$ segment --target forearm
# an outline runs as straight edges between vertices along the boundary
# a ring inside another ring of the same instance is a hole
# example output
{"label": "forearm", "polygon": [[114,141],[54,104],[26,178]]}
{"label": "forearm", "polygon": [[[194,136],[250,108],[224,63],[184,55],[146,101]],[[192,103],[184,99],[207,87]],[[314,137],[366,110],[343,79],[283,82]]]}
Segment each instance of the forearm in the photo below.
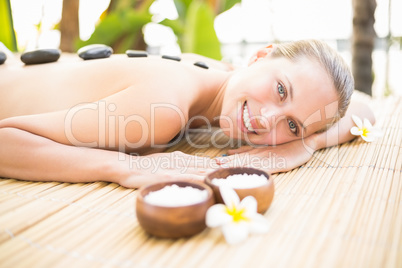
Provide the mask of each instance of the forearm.
{"label": "forearm", "polygon": [[373,113],[371,109],[366,105],[362,103],[356,102],[352,102],[349,107],[345,116],[341,119],[333,126],[325,132],[316,134],[306,138],[306,141],[309,146],[315,150],[333,146],[347,142],[352,140],[356,137],[350,133],[350,129],[355,125],[351,117],[352,115],[356,115],[361,118],[367,118],[373,125],[375,122],[375,118]]}
{"label": "forearm", "polygon": [[119,160],[117,152],[64,145],[19,129],[5,127],[7,128],[0,128],[0,176],[26,180],[43,181],[78,182],[85,182],[104,181],[117,182],[129,173],[129,159],[127,156],[125,160]]}

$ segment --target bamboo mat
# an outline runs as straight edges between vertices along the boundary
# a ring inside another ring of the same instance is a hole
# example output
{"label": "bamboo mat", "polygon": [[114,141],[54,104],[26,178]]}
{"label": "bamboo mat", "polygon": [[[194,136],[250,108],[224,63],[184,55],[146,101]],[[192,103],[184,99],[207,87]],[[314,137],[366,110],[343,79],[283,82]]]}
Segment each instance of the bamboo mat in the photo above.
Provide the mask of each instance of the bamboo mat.
{"label": "bamboo mat", "polygon": [[[104,182],[84,184],[26,182],[0,178],[0,267],[186,267],[402,267],[402,186],[401,175],[402,105],[400,96],[381,100],[369,101],[375,111],[377,119],[376,125],[386,132],[383,138],[370,144],[357,140],[350,143],[316,152],[311,160],[303,166],[288,172],[274,175],[276,191],[272,207],[264,214],[271,224],[269,232],[263,235],[253,236],[240,245],[228,246],[217,230],[207,229],[200,234],[187,239],[172,240],[155,238],[147,235],[138,224],[135,214],[136,190],[128,189]],[[212,148],[197,151],[184,143],[175,147],[189,153],[202,153],[212,156],[220,155],[226,151]],[[193,139],[206,145],[210,135],[198,133]]]}

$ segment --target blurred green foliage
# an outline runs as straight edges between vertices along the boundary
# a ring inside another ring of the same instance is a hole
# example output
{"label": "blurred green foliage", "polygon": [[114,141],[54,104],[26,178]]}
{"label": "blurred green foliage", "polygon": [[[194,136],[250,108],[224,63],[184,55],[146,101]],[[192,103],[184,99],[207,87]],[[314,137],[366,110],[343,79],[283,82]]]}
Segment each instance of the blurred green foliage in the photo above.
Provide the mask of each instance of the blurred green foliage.
{"label": "blurred green foliage", "polygon": [[240,3],[242,0],[197,0],[193,1],[189,0],[174,0],[175,5],[179,15],[178,19],[174,21],[165,20],[160,23],[162,24],[171,27],[177,36],[182,52],[189,52],[198,54],[219,60],[222,58],[220,47],[221,47],[214,28],[214,21],[217,15],[233,7],[236,3]]}
{"label": "blurred green foliage", "polygon": [[[242,0],[193,0],[174,0],[175,5],[179,15],[176,20],[172,20],[164,19],[160,24],[170,27],[176,35],[182,52],[189,52],[198,54],[216,59],[221,59],[220,43],[217,37],[214,27],[214,21],[216,16],[232,7]],[[142,29],[148,23],[152,22],[152,15],[148,10],[154,0],[146,0],[142,1],[134,0],[116,0],[111,2],[111,5],[106,13],[102,18],[89,40],[77,42],[78,48],[88,44],[101,43],[111,46],[118,53],[123,53],[128,49],[144,49],[136,44],[144,43]],[[142,42],[138,42],[140,37]]]}
{"label": "blurred green foliage", "polygon": [[[190,52],[220,60],[222,57],[220,49],[220,43],[217,37],[214,27],[214,20],[216,16],[213,11],[210,5],[209,5],[204,1],[190,1],[190,4],[183,9],[179,15],[178,22],[184,26],[180,31],[176,29],[172,28],[175,33],[178,37],[180,47],[183,52]],[[183,1],[175,0],[176,6],[179,5],[178,2],[189,2],[187,1]]]}
{"label": "blurred green foliage", "polygon": [[13,51],[17,51],[17,44],[14,30],[13,25],[12,15],[11,11],[10,0],[0,0],[0,40],[9,50]]}
{"label": "blurred green foliage", "polygon": [[133,10],[118,10],[106,15],[97,26],[94,32],[90,38],[86,41],[82,41],[77,44],[81,47],[81,46],[91,44],[104,44],[115,47],[116,52],[123,52],[131,47],[130,41],[136,37],[137,32],[141,31],[143,26],[151,21],[151,15],[146,13],[140,13]]}
{"label": "blurred green foliage", "polygon": [[126,49],[134,49],[138,38],[143,38],[142,27],[146,24],[152,21],[152,16],[149,12],[149,8],[154,0],[146,0],[142,1],[134,0],[112,0],[109,7],[102,15],[99,23],[96,27],[94,32],[87,41],[78,41],[77,48],[90,44],[105,44],[113,47],[114,51],[118,53],[124,53]]}

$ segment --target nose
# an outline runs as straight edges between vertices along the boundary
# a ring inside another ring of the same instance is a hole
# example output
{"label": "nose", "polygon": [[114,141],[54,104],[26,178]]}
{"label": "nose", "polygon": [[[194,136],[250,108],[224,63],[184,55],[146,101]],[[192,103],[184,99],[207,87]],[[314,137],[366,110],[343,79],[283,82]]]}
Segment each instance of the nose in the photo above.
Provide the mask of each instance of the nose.
{"label": "nose", "polygon": [[264,130],[265,131],[271,132],[272,130],[276,128],[277,123],[284,118],[279,109],[274,105],[270,106],[263,106],[260,110],[261,117],[258,119],[259,123]]}

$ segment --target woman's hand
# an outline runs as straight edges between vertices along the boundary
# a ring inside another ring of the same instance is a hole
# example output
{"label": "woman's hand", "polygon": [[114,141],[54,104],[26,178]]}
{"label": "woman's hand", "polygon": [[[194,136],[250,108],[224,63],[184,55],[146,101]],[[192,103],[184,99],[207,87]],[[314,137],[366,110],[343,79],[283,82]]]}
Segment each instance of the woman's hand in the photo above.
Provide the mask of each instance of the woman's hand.
{"label": "woman's hand", "polygon": [[262,169],[272,173],[288,171],[304,164],[311,159],[315,150],[314,150],[309,138],[306,138],[274,146],[253,147],[249,146],[243,146],[237,149],[229,150],[229,156],[220,158],[217,162],[224,167],[252,167]]}
{"label": "woman's hand", "polygon": [[129,172],[126,176],[122,176],[117,182],[121,185],[128,188],[135,188],[140,186],[157,182],[167,181],[182,180],[190,181],[195,180],[202,181],[210,171],[211,172],[220,167],[212,158],[190,155],[177,151],[170,153],[159,153],[143,156],[129,156]]}

